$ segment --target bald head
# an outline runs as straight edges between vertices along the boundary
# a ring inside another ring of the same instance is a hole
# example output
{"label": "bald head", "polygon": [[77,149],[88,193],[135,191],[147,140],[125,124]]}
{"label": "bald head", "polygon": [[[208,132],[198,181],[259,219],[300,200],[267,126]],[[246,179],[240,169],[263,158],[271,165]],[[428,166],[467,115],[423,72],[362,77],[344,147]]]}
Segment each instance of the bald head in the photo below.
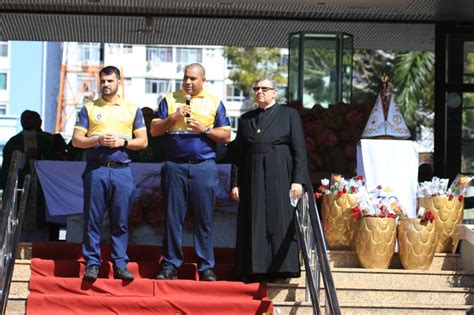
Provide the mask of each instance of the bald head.
{"label": "bald head", "polygon": [[205,75],[205,70],[202,65],[197,63],[192,63],[194,64],[187,65],[184,70],[183,85],[183,89],[185,93],[194,96],[199,94],[202,90],[204,84],[206,80]]}
{"label": "bald head", "polygon": [[185,73],[188,69],[196,69],[204,79],[205,75],[205,70],[203,66],[201,64],[197,63],[194,63],[187,65],[184,70]]}

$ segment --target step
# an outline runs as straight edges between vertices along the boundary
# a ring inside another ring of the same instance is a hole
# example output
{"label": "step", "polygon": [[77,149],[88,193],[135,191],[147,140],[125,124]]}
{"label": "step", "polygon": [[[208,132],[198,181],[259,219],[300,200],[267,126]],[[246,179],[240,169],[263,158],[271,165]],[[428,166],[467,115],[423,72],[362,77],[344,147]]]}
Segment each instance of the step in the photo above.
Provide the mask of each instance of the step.
{"label": "step", "polygon": [[[41,276],[52,275],[57,277],[72,278],[77,278],[81,277],[85,271],[85,262],[81,261],[67,260],[53,260],[32,258],[32,274]],[[142,261],[140,262],[128,262],[128,269],[136,278],[155,279],[162,267],[156,262]],[[198,280],[198,268],[196,263],[184,263],[178,270],[178,279],[187,279]],[[215,266],[214,270],[219,280],[233,280],[233,265],[220,264]],[[99,278],[113,278],[113,264],[110,262],[102,262],[100,267]]]}
{"label": "step", "polygon": [[9,291],[9,299],[26,299],[29,293],[29,282],[31,275],[31,266],[30,268],[31,261],[24,259],[16,259],[11,283]]}
{"label": "step", "polygon": [[14,268],[13,273],[12,281],[29,280],[31,276],[31,260],[27,259],[16,259]]}
{"label": "step", "polygon": [[16,257],[17,261],[19,259],[31,259],[32,257],[32,243],[30,242],[21,242],[19,243],[18,244]]}
{"label": "step", "polygon": [[[336,287],[361,288],[377,288],[382,289],[388,286],[398,289],[402,289],[406,288],[410,289],[418,288],[422,289],[428,286],[438,286],[447,288],[452,287],[474,287],[474,271],[460,271],[438,270],[416,270],[394,269],[377,269],[355,268],[331,268],[332,274]],[[278,280],[280,283],[297,284],[302,286],[306,286],[306,272],[302,269],[300,278],[292,278],[285,281]],[[321,284],[324,279],[320,278]]]}
{"label": "step", "polygon": [[26,298],[22,299],[17,299],[9,298],[8,302],[7,303],[5,315],[22,315],[26,314]]}
{"label": "step", "polygon": [[22,280],[23,281],[12,281],[10,286],[9,295],[9,299],[20,299],[27,298],[28,295],[30,291],[29,290],[29,282],[27,279],[26,281]]}
{"label": "step", "polygon": [[5,314],[12,315],[22,315],[26,314],[26,301],[29,294],[29,282],[31,275],[31,260],[28,258],[31,257],[31,243],[25,246],[26,243],[20,243],[18,249],[13,272]]}
{"label": "step", "polygon": [[[54,242],[48,243],[35,243],[35,246],[31,254],[33,258],[50,259],[59,259],[83,261],[82,252],[82,248],[80,243]],[[133,245],[128,247],[127,252],[130,262],[150,261],[159,262],[161,255],[161,246],[149,245]],[[228,264],[233,264],[234,260],[234,250],[229,248],[222,248],[214,247],[215,256],[215,260],[221,263]],[[182,247],[184,262],[188,262],[193,263],[198,261],[193,247],[189,246]],[[106,243],[101,243],[101,256],[103,261],[111,261],[111,245]]]}
{"label": "step", "polygon": [[[328,251],[328,256],[331,268],[362,268],[358,260],[357,255],[355,251],[333,250]],[[434,257],[431,265],[429,270],[462,270],[462,264],[460,254],[436,253]],[[397,253],[395,253],[392,259],[389,269],[404,269],[399,257]]]}
{"label": "step", "polygon": [[[344,304],[340,303],[341,313],[345,315],[384,314],[410,315],[425,314],[465,315],[470,306],[466,305],[456,306],[457,305],[448,306],[440,304],[403,304],[405,305],[380,304],[346,303]],[[311,303],[307,302],[273,302],[275,315],[313,315],[313,311]],[[324,304],[321,307],[321,312],[324,313]]]}
{"label": "step", "polygon": [[[388,288],[386,289],[363,289],[345,288],[337,287],[337,294],[339,303],[343,304],[352,303],[364,303],[369,304],[373,303],[394,304],[402,305],[407,303],[412,304],[422,303],[429,304],[460,305],[474,305],[474,289],[458,288],[439,289],[435,288],[430,288],[422,290],[404,289],[400,290]],[[286,301],[305,302],[306,289],[304,286],[288,284],[268,284],[269,299],[275,302]],[[325,291],[321,290],[321,302],[325,302]]]}
{"label": "step", "polygon": [[332,271],[334,282],[336,287],[353,288],[358,288],[383,289],[388,288],[400,290],[409,289],[444,288],[461,287],[474,288],[474,271],[454,271],[440,270],[436,271],[416,270],[373,269],[351,268],[334,268]]}
{"label": "step", "polygon": [[[81,278],[85,271],[85,261],[80,261],[59,259],[57,260],[32,258],[32,275],[39,276],[45,276],[54,275],[55,277],[70,278]],[[153,262],[148,261],[144,262],[128,262],[128,270],[137,278],[155,279],[161,268],[158,262]],[[191,263],[184,263],[178,270],[178,276],[182,279],[196,279],[197,271],[197,264]],[[109,261],[106,261],[101,263],[99,274],[99,278],[113,278],[113,263]]]}
{"label": "step", "polygon": [[[124,314],[125,310],[128,314],[177,314],[190,313],[190,310],[198,310],[197,313],[202,313],[206,310],[211,310],[210,312],[216,314],[227,314],[230,306],[232,306],[236,314],[261,314],[272,310],[272,306],[271,302],[267,300],[240,299],[220,297],[218,300],[210,298],[213,295],[207,295],[203,294],[200,299],[184,297],[176,297],[170,298],[164,295],[149,297],[131,297],[125,296],[121,297],[111,296],[80,296],[48,295],[31,295],[28,301],[28,309],[35,310],[32,314],[42,314],[40,310],[46,307],[53,312],[57,314],[70,314],[74,311],[79,311],[83,314],[93,313],[97,314],[97,309],[108,310],[110,314]],[[182,312],[177,311],[177,304]]]}

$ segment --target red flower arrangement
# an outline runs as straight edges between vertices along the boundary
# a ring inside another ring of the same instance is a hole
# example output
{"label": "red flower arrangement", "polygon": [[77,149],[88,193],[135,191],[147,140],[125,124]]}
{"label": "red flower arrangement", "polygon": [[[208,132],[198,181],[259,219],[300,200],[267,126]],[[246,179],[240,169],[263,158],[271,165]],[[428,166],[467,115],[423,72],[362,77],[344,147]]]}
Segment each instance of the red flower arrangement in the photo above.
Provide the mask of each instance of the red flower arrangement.
{"label": "red flower arrangement", "polygon": [[165,220],[165,212],[163,196],[161,189],[161,187],[156,187],[151,190],[147,190],[143,189],[138,199],[135,200],[132,211],[129,216],[129,225],[135,225],[150,224],[150,225],[159,227],[163,225]]}
{"label": "red flower arrangement", "polygon": [[347,180],[341,175],[333,175],[331,179],[332,184],[330,186],[330,180],[325,178],[321,180],[321,184],[318,188],[314,195],[316,199],[320,199],[324,194],[337,194],[339,197],[347,193],[352,194],[357,193],[360,188],[364,185],[364,180],[363,176],[359,175]]}
{"label": "red flower arrangement", "polygon": [[432,223],[436,218],[434,214],[429,210],[426,210],[420,218],[420,224],[425,225],[429,222]]}
{"label": "red flower arrangement", "polygon": [[[164,203],[164,199],[161,187],[156,187],[150,190],[143,189],[139,197],[135,200],[132,211],[129,216],[129,224],[133,226],[148,225],[163,228],[166,217],[166,211]],[[193,219],[192,212],[188,210],[185,220],[185,227],[188,231],[193,229]]]}
{"label": "red flower arrangement", "polygon": [[356,148],[361,136],[373,106],[374,105],[369,103],[360,105],[340,103],[325,108],[318,104],[315,105],[310,109],[302,107],[300,101],[293,101],[288,105],[298,110],[301,116],[305,137],[306,146],[309,156],[311,168],[320,171],[327,171],[354,174],[356,166]]}
{"label": "red flower arrangement", "polygon": [[[452,201],[454,199],[454,195],[453,194],[449,194],[448,199],[450,201]],[[461,203],[464,199],[464,196],[463,195],[459,195],[458,198],[458,199]]]}
{"label": "red flower arrangement", "polygon": [[388,208],[384,206],[379,207],[380,212],[379,210],[378,214],[369,214],[362,210],[357,206],[353,208],[352,209],[352,213],[353,211],[352,217],[358,219],[362,217],[370,217],[391,218],[397,218],[398,216],[396,213],[390,212]]}

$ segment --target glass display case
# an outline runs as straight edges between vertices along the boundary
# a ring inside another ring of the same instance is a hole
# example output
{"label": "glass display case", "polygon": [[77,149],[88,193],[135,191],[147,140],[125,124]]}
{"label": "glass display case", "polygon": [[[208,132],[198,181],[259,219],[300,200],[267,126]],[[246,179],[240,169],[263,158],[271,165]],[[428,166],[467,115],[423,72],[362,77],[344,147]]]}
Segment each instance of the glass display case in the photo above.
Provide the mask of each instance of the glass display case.
{"label": "glass display case", "polygon": [[327,107],[331,104],[336,104],[340,102],[351,103],[352,77],[352,67],[353,39],[352,35],[344,33],[315,33],[299,32],[290,34],[289,43],[289,77],[288,84],[289,88],[288,95],[289,101],[299,100],[304,107],[310,108],[317,104]]}

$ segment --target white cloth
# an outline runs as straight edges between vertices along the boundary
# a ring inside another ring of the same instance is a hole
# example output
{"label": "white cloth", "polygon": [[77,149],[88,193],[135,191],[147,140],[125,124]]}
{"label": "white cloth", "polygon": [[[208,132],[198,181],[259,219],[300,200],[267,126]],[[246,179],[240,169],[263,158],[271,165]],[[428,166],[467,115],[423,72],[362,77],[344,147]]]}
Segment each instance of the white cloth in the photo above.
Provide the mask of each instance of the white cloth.
{"label": "white cloth", "polygon": [[392,188],[400,203],[404,206],[408,216],[412,218],[416,216],[416,195],[418,171],[418,155],[416,143],[412,141],[406,140],[366,139],[362,139],[357,148],[357,174],[364,176],[366,182],[366,186],[369,191],[380,185],[384,187]]}
{"label": "white cloth", "polygon": [[391,94],[387,116],[387,120],[385,120],[381,96],[380,93],[369,117],[367,124],[362,134],[362,138],[370,138],[382,136],[391,136],[398,139],[406,139],[410,137],[410,132],[406,124],[405,120],[396,103],[395,99],[395,95]]}

